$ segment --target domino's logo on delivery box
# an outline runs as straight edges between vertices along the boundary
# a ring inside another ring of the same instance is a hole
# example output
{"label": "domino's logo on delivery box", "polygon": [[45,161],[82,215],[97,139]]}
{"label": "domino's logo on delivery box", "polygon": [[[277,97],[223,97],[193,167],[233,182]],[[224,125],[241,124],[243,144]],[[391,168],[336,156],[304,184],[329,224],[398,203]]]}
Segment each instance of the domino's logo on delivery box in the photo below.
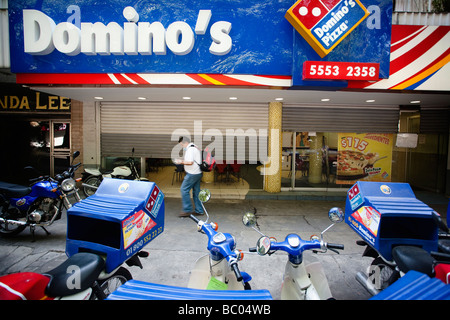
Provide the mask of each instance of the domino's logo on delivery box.
{"label": "domino's logo on delivery box", "polygon": [[339,43],[370,14],[359,0],[298,0],[287,12],[285,17],[322,58],[332,51],[335,46]]}

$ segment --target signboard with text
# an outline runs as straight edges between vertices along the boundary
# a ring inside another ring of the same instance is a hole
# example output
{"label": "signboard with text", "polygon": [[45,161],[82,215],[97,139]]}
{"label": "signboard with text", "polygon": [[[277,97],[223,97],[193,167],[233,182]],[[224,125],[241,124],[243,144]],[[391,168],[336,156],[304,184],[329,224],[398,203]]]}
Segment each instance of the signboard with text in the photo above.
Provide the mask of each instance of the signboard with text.
{"label": "signboard with text", "polygon": [[[30,0],[14,1],[10,0],[8,4],[12,72],[23,75],[66,74],[94,75],[93,79],[98,79],[100,74],[198,74],[281,76],[292,77],[292,86],[347,86],[342,80],[362,79],[358,77],[348,79],[342,76],[327,78],[327,83],[316,77],[303,77],[304,63],[309,62],[321,62],[326,73],[327,63],[333,63],[332,67],[338,67],[339,63],[355,63],[361,65],[361,74],[365,72],[362,64],[369,63],[377,68],[373,77],[388,78],[389,72],[392,0],[301,0],[296,3],[292,0],[245,1],[241,0],[188,0],[181,2],[165,0],[130,0],[125,3],[117,0],[81,0],[76,2],[57,0]],[[310,36],[316,36],[313,47],[311,38],[294,30],[289,18],[289,13],[309,28]],[[90,84],[88,76],[79,77],[73,76],[73,83]],[[326,55],[317,50],[318,43],[326,49]],[[27,77],[28,83],[33,83],[33,77]]]}
{"label": "signboard with text", "polygon": [[393,142],[393,134],[369,133],[357,134],[359,133],[338,133],[338,151],[336,184],[352,184],[361,180],[366,181],[391,182],[391,173]]}

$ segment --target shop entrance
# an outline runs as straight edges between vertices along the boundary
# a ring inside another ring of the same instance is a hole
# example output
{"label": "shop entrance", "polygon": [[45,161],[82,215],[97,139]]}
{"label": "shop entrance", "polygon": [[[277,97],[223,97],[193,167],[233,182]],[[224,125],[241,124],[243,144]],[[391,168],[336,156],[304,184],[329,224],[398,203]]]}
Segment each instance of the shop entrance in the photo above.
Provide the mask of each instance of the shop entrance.
{"label": "shop entrance", "polygon": [[31,166],[36,169],[39,174],[52,176],[66,169],[70,163],[70,120],[66,119],[33,119],[26,117],[20,117],[8,116],[6,117],[0,117],[0,147],[3,151],[0,160],[0,180],[15,183],[27,184],[29,179],[34,173],[24,170],[25,166]]}
{"label": "shop entrance", "polygon": [[283,135],[282,162],[282,188],[289,188],[293,189],[300,188],[342,188],[347,186],[336,184],[337,155],[338,133],[334,132],[293,132],[285,131]]}

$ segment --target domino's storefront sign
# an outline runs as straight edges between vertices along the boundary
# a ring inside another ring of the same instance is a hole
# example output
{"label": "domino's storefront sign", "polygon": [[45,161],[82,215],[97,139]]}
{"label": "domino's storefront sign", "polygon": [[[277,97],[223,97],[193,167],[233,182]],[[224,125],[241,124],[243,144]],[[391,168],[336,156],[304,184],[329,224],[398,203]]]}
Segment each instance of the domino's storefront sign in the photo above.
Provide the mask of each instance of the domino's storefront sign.
{"label": "domino's storefront sign", "polygon": [[355,28],[370,14],[359,0],[329,0],[325,1],[317,0],[299,0],[290,8],[286,14],[287,19],[314,49],[322,58],[330,52]]}
{"label": "domino's storefront sign", "polygon": [[[80,0],[74,1],[52,0],[8,0],[11,59],[11,72],[19,74],[100,74],[113,73],[136,74],[140,73],[189,74],[225,74],[276,76],[292,77],[292,86],[310,86],[323,85],[323,78],[317,78],[316,70],[335,70],[339,65],[330,63],[345,62],[356,63],[363,68],[366,62],[376,66],[375,79],[389,77],[389,67],[392,9],[392,0],[284,0],[182,0]],[[326,86],[341,86],[345,84],[339,72],[339,76],[327,79]],[[308,68],[309,74],[305,77],[304,70],[306,63],[314,63]],[[298,31],[293,33],[292,25]]]}
{"label": "domino's storefront sign", "polygon": [[74,1],[52,0],[9,0],[9,12],[11,59],[11,70],[15,73],[201,73],[230,74],[290,75],[292,71],[292,30],[284,15],[293,0],[270,0],[260,1],[228,0],[215,1],[207,0],[80,0]]}

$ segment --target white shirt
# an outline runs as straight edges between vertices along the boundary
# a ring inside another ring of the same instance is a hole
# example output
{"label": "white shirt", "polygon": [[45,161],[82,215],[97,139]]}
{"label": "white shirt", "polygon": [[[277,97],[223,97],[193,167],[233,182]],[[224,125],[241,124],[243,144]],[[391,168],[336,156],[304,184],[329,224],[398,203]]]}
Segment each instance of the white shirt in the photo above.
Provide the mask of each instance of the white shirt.
{"label": "white shirt", "polygon": [[187,147],[185,151],[184,157],[184,161],[191,162],[192,160],[193,164],[191,165],[184,165],[184,170],[185,168],[186,173],[193,174],[198,174],[202,173],[201,169],[200,169],[199,165],[202,161],[201,152],[193,143],[190,143]]}

